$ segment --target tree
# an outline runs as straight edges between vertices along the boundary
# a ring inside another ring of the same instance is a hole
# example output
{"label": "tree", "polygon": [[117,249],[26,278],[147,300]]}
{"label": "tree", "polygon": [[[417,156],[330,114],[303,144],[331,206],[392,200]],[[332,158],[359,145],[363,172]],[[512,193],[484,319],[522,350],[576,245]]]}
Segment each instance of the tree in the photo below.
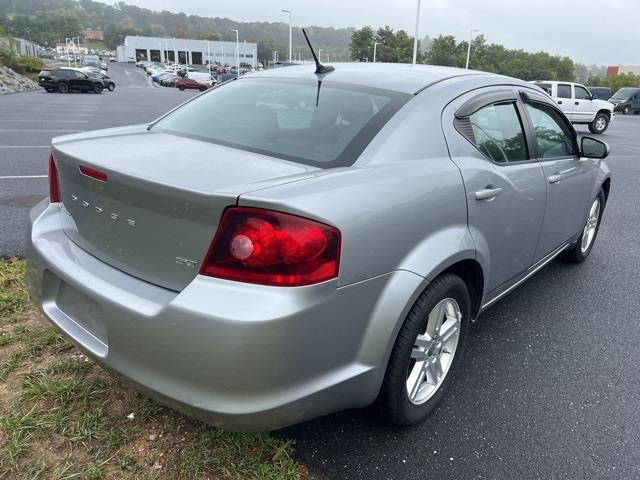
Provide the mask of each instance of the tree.
{"label": "tree", "polygon": [[466,45],[465,42],[458,45],[454,36],[451,35],[445,36],[440,35],[438,38],[434,39],[430,50],[427,55],[427,62],[434,65],[451,66],[464,66],[462,58],[462,51]]}
{"label": "tree", "polygon": [[629,74],[618,74],[605,78],[598,76],[592,76],[587,79],[587,84],[591,86],[598,86],[609,87],[613,93],[614,93],[621,88],[628,87],[640,87],[640,76]]}
{"label": "tree", "polygon": [[373,29],[369,26],[365,26],[358,30],[354,30],[351,36],[351,42],[350,47],[351,59],[354,61],[365,61],[372,58],[372,52],[374,37]]}

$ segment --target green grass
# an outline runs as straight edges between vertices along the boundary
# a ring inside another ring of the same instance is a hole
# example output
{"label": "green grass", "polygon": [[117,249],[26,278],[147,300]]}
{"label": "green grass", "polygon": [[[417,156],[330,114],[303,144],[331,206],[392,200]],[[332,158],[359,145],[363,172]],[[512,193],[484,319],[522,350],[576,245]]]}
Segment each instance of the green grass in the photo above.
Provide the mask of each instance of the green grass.
{"label": "green grass", "polygon": [[[242,434],[225,432],[179,414],[127,388],[82,355],[53,328],[47,325],[29,304],[23,281],[24,262],[13,259],[0,260],[0,480],[36,479],[81,480],[116,479],[226,479],[285,480],[302,478],[306,468],[292,459],[293,444],[265,434]],[[136,413],[133,420],[126,418],[130,412]]]}

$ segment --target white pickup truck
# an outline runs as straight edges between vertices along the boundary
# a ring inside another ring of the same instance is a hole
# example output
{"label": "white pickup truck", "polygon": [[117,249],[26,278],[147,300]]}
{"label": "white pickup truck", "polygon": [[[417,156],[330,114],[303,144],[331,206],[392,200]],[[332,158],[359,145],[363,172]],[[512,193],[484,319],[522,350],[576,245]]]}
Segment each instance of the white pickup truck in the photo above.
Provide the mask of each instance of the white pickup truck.
{"label": "white pickup truck", "polygon": [[577,83],[553,81],[537,81],[533,83],[547,92],[553,99],[571,122],[575,124],[584,124],[588,125],[590,131],[595,134],[600,134],[607,130],[610,123],[614,118],[614,105],[607,101],[595,99],[585,86]]}

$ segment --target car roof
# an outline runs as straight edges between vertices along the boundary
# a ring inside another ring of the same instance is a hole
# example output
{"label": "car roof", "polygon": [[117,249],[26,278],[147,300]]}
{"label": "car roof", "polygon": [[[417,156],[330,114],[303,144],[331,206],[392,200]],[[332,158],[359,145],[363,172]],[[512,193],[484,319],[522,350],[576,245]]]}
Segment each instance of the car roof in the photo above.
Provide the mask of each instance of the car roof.
{"label": "car roof", "polygon": [[[322,79],[396,91],[413,94],[418,92],[432,84],[451,78],[475,75],[498,76],[489,73],[450,67],[388,63],[355,62],[353,63],[332,63],[336,70],[321,76]],[[304,64],[248,73],[246,77],[257,78],[277,78],[318,80],[314,64]]]}

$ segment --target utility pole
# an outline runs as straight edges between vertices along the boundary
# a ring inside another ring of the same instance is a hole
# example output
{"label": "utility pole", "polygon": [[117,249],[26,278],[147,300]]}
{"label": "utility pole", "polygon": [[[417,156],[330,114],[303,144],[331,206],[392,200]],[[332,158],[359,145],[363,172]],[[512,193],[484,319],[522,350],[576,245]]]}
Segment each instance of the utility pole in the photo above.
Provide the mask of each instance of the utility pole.
{"label": "utility pole", "polygon": [[414,65],[416,64],[417,56],[418,42],[419,30],[420,12],[421,4],[421,0],[417,0],[417,7],[416,18],[415,31],[414,42],[413,55],[412,64]]}
{"label": "utility pole", "polygon": [[377,45],[381,44],[381,42],[374,42],[373,62],[375,63],[376,61],[376,59]]}
{"label": "utility pole", "polygon": [[280,10],[284,13],[288,13],[289,17],[289,62],[291,65],[292,61],[292,15],[291,11],[282,9],[284,10]]}
{"label": "utility pole", "polygon": [[470,29],[470,35],[469,39],[467,55],[466,60],[466,64],[465,69],[468,69],[469,67],[470,58],[471,46],[472,41],[474,32],[478,32],[479,30]]}
{"label": "utility pole", "polygon": [[237,78],[239,78],[240,74],[240,70],[239,49],[239,33],[238,29],[237,29],[232,30],[236,33],[236,60],[237,74]]}

